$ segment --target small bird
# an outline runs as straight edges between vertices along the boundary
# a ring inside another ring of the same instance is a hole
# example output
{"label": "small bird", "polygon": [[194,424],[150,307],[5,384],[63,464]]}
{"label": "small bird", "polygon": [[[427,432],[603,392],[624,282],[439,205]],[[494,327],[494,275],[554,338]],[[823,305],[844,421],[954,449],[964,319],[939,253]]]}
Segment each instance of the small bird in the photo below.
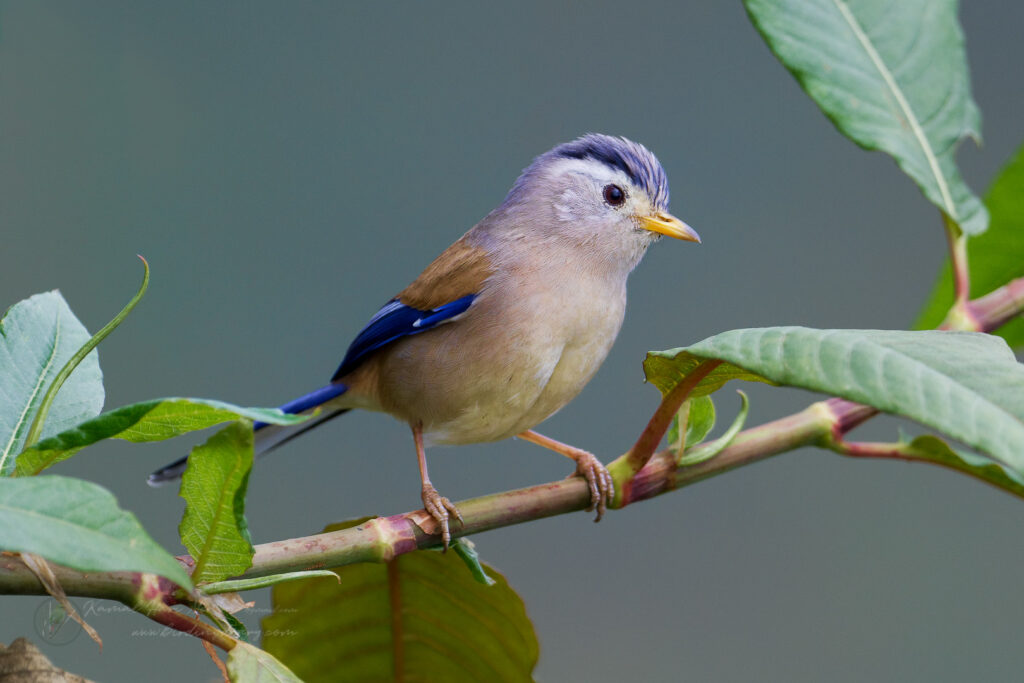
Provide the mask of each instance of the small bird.
{"label": "small bird", "polygon": [[[436,521],[446,548],[451,538],[449,519],[462,519],[456,507],[436,490],[428,475],[425,447],[434,444],[467,444],[497,441],[516,436],[574,459],[577,475],[585,477],[598,521],[615,491],[609,473],[593,454],[536,433],[533,428],[571,401],[594,375],[608,353],[624,320],[627,278],[651,244],[663,235],[700,243],[698,233],[668,212],[669,190],[665,172],[655,156],[643,146],[623,138],[590,133],[540,155],[522,172],[501,204],[433,261],[412,283],[384,305],[354,339],[329,384],[280,407],[291,415],[321,410],[308,422],[290,427],[256,423],[256,453],[263,453],[353,408],[385,412],[410,425],[422,480],[421,497],[426,511]],[[188,457],[150,474],[149,483],[156,486],[181,476]]]}

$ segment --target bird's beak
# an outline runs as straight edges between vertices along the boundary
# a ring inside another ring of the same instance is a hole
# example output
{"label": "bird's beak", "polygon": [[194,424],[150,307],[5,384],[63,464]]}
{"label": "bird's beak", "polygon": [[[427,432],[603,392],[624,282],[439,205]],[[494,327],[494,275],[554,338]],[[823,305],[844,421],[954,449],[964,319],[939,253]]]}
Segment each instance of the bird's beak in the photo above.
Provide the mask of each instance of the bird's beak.
{"label": "bird's beak", "polygon": [[678,239],[700,243],[701,239],[695,230],[677,218],[665,212],[660,212],[649,215],[639,217],[641,225],[644,229]]}

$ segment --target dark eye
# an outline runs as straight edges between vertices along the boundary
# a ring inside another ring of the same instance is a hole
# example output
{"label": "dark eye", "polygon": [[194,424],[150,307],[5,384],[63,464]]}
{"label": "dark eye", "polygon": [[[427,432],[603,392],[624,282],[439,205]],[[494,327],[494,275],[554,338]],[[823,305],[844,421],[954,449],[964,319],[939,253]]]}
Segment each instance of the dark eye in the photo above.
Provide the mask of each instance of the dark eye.
{"label": "dark eye", "polygon": [[610,184],[603,188],[603,198],[610,206],[615,207],[621,206],[625,200],[625,193],[618,185]]}

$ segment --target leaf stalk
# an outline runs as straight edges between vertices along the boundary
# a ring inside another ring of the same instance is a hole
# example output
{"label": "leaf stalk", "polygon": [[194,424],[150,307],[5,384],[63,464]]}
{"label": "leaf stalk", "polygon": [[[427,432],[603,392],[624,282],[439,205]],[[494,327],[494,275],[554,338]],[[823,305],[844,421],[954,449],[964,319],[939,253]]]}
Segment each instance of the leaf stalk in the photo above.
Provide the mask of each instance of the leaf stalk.
{"label": "leaf stalk", "polygon": [[717,360],[707,360],[702,362],[680,383],[664,396],[659,406],[631,449],[625,454],[610,464],[608,469],[615,483],[615,500],[610,504],[613,508],[621,506],[622,501],[630,499],[629,489],[632,480],[643,468],[653,455],[684,401],[688,399],[694,388],[722,362]]}

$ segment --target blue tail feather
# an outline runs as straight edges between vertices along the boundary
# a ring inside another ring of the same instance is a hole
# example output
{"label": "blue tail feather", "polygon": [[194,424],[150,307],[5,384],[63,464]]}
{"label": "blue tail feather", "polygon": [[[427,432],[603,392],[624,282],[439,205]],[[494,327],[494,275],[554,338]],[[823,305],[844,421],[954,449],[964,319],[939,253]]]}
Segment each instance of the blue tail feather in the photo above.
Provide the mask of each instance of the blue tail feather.
{"label": "blue tail feather", "polygon": [[[345,393],[348,388],[345,384],[333,383],[279,406],[279,410],[287,414],[299,414],[323,404]],[[253,426],[255,430],[267,427],[268,423],[256,421]]]}
{"label": "blue tail feather", "polygon": [[[311,420],[295,425],[274,425],[262,422],[254,422],[253,427],[256,434],[255,454],[260,455],[266,453],[330,419],[347,411],[347,409],[338,409],[319,415]],[[282,412],[289,414],[298,414],[311,410],[344,394],[348,388],[345,384],[332,383],[289,402],[279,407]],[[160,486],[181,477],[187,465],[188,455],[161,468],[149,475],[147,482],[150,486]]]}

